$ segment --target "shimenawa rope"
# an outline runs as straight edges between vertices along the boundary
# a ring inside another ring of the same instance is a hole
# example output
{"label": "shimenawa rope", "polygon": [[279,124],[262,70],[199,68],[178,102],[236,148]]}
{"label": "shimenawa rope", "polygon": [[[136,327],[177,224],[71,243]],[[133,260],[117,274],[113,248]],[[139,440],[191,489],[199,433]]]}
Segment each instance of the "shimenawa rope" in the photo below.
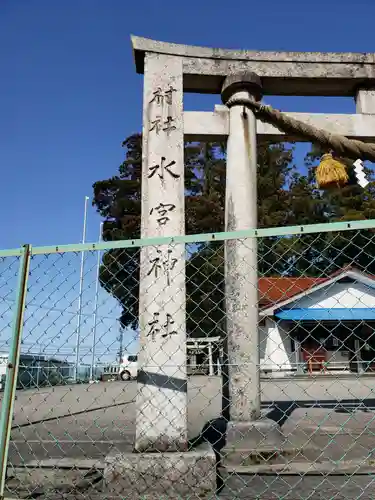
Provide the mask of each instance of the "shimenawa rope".
{"label": "shimenawa rope", "polygon": [[341,135],[331,133],[295,119],[286,114],[267,105],[262,104],[249,98],[239,98],[234,95],[227,101],[226,105],[230,107],[234,105],[242,105],[251,109],[254,113],[261,121],[272,124],[282,131],[293,134],[297,137],[309,139],[311,142],[320,144],[323,149],[331,149],[338,156],[375,162],[375,146],[362,141],[350,139]]}

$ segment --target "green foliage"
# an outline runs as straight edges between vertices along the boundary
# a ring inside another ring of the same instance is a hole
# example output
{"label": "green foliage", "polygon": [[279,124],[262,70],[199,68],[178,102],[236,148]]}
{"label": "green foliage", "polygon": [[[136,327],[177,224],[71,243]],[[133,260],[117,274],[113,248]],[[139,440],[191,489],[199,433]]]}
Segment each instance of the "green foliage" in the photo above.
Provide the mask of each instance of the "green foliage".
{"label": "green foliage", "polygon": [[192,337],[218,336],[224,331],[223,319],[224,321],[224,305],[223,301],[224,287],[224,250],[222,242],[212,242],[214,243],[201,245],[194,253],[188,261],[186,267],[186,275],[187,297],[186,307],[187,311],[187,330]]}
{"label": "green foliage", "polygon": [[[367,273],[375,274],[375,247],[374,232],[370,230],[358,231],[305,236],[296,244],[294,251],[298,258],[291,274],[298,275],[323,276],[329,275],[348,265],[352,265]],[[300,177],[299,182],[310,186],[309,196],[305,201],[311,211],[310,217],[303,223],[310,223],[348,221],[370,219],[375,218],[375,184],[373,180],[373,171],[368,167],[364,168],[368,178],[372,182],[364,189],[359,186],[354,172],[353,161],[343,158],[339,159],[346,164],[350,182],[342,188],[332,188],[322,192],[314,188],[314,171],[322,152],[314,145],[304,160],[308,170],[306,177]],[[301,200],[303,204],[303,197],[297,196]],[[297,207],[298,203],[293,205]]]}
{"label": "green foliage", "polygon": [[[371,184],[364,190],[356,184],[350,161],[348,165],[351,182],[345,188],[322,192],[316,188],[314,177],[315,164],[321,152],[312,149],[305,159],[307,170],[306,176],[299,173],[293,164],[294,147],[289,144],[278,143],[260,146],[258,152],[258,227],[270,227],[330,222],[331,221],[375,218],[375,187]],[[340,234],[306,235],[297,238],[264,238],[259,240],[258,250],[260,275],[300,275],[323,276],[354,262],[359,267],[370,272],[375,272],[371,256],[375,254],[375,248],[370,238],[371,232],[362,231],[354,236],[349,233]],[[186,234],[219,232],[224,230],[225,184],[225,145],[217,143],[187,143],[185,147],[185,208]],[[141,165],[142,161],[141,136],[135,133],[124,141],[125,159],[119,169],[118,175],[94,184],[94,205],[105,220],[103,232],[104,241],[139,238],[141,234]],[[219,335],[224,329],[224,254],[223,245],[218,242],[193,247],[191,255],[186,264],[187,308],[187,327],[189,335],[195,337]],[[140,249],[109,250],[104,256],[100,272],[100,284],[123,306],[120,322],[123,327],[138,328],[139,267]],[[353,237],[349,246],[347,237]]]}

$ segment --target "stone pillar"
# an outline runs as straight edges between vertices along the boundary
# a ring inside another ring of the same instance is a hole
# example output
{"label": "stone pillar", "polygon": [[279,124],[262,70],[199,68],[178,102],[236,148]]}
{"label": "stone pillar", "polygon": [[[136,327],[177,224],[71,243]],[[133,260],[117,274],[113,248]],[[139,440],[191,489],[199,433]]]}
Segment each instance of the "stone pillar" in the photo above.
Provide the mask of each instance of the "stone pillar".
{"label": "stone pillar", "polygon": [[208,345],[208,349],[209,367],[209,376],[213,376],[214,374],[213,357],[213,350],[211,342],[209,342]]}
{"label": "stone pillar", "polygon": [[[237,421],[247,421],[260,417],[260,396],[258,322],[258,283],[257,260],[257,238],[249,238],[245,240],[228,240],[225,245],[225,296],[228,344],[231,403],[231,419]],[[222,99],[224,104],[230,104],[229,115],[229,133],[227,147],[225,230],[229,232],[257,228],[257,167],[256,144],[256,118],[251,110],[236,102],[244,98],[260,99],[261,87],[260,79],[253,73],[227,76],[222,89]]]}
{"label": "stone pillar", "polygon": [[359,89],[356,94],[356,99],[355,97],[356,105],[356,112],[364,114],[375,114],[375,89]]}
{"label": "stone pillar", "polygon": [[[140,451],[187,451],[187,389],[186,356],[185,285],[185,266],[184,245],[146,246],[141,249],[141,259],[139,309],[140,335],[139,370],[136,409],[136,435],[135,450]],[[185,231],[184,202],[183,93],[182,60],[165,55],[147,53],[145,63],[143,122],[142,195],[142,218],[141,237],[147,238],[182,235]]]}
{"label": "stone pillar", "polygon": [[222,374],[222,368],[224,357],[224,351],[223,347],[220,347],[219,350],[218,368],[218,375],[221,376]]}
{"label": "stone pillar", "polygon": [[[138,358],[139,368],[136,403],[136,431],[134,453],[110,453],[105,460],[104,478],[110,493],[124,497],[130,493],[136,498],[184,498],[191,494],[201,498],[211,497],[215,489],[215,455],[207,443],[200,449],[188,451],[187,428],[187,367],[185,301],[185,248],[183,244],[142,246],[140,264],[139,319],[140,347]],[[185,228],[184,205],[184,152],[183,127],[183,75],[181,58],[155,53],[145,53],[142,164],[142,213],[141,232],[142,238],[171,237],[184,234]]]}
{"label": "stone pillar", "polygon": [[[249,451],[259,447],[269,434],[279,437],[279,431],[274,422],[260,420],[260,365],[258,323],[258,294],[257,239],[253,238],[227,240],[225,244],[225,296],[228,345],[230,406],[230,422],[228,426],[227,445],[223,451],[224,458],[227,464],[245,465]],[[229,132],[227,148],[225,231],[235,231],[257,228],[257,165],[256,142],[256,119],[254,113],[242,104],[244,99],[261,100],[261,82],[259,77],[251,72],[229,75],[224,82],[222,90],[222,100],[229,108]]]}

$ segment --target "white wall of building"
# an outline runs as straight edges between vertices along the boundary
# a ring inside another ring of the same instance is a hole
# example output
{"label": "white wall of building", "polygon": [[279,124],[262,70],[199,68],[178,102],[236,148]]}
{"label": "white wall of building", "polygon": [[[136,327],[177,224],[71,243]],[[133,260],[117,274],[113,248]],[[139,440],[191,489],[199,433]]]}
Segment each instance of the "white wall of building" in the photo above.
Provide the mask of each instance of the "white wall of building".
{"label": "white wall of building", "polygon": [[272,372],[279,372],[278,376],[286,375],[290,374],[292,366],[296,361],[295,354],[292,350],[292,341],[289,334],[288,325],[282,321],[275,321],[271,318],[266,318],[264,325],[259,327],[260,369]]}
{"label": "white wall of building", "polygon": [[375,290],[361,283],[342,283],[338,282],[311,293],[311,294],[296,301],[288,306],[292,308],[310,308],[314,309],[319,308],[326,308],[330,309],[335,308],[375,308]]}

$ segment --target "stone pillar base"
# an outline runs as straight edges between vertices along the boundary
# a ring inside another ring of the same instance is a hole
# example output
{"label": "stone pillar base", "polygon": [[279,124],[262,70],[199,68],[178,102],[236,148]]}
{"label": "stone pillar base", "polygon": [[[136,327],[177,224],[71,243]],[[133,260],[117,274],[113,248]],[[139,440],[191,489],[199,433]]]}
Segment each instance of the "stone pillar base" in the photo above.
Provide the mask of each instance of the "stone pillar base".
{"label": "stone pillar base", "polygon": [[276,453],[282,452],[283,446],[285,439],[279,425],[271,419],[264,418],[256,421],[242,422],[228,422],[226,446],[221,451],[222,461],[222,465],[231,467],[236,466],[248,466],[261,461],[265,461]]}
{"label": "stone pillar base", "polygon": [[114,495],[118,495],[129,500],[158,500],[196,498],[213,498],[216,490],[216,461],[214,453],[207,443],[190,452],[120,453],[112,453],[105,457],[104,479],[106,492]]}

